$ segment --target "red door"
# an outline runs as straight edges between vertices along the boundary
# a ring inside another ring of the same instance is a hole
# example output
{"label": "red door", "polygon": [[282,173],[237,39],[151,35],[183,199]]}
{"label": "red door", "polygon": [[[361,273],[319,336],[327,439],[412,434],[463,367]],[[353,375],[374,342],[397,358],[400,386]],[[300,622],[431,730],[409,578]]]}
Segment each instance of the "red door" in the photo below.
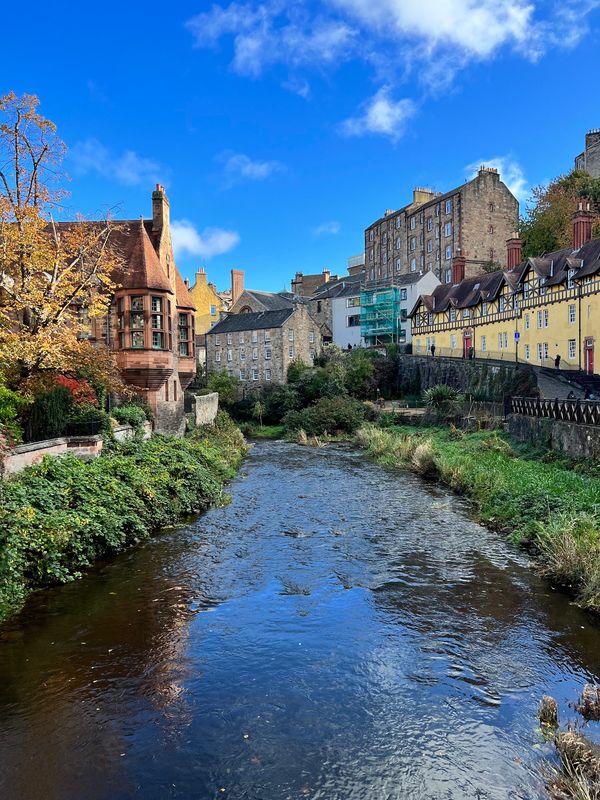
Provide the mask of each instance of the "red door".
{"label": "red door", "polygon": [[586,374],[590,374],[590,375],[594,373],[594,344],[593,339],[586,339],[584,343],[585,370]]}
{"label": "red door", "polygon": [[472,338],[471,333],[465,333],[464,338],[463,347],[464,345],[463,354],[463,358],[469,358],[469,355],[472,343]]}

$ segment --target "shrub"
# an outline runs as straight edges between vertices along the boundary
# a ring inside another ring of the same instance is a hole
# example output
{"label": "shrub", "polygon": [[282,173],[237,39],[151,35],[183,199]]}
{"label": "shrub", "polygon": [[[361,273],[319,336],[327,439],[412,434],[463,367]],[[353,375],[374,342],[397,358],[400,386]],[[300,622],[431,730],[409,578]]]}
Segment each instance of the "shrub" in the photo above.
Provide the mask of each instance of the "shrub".
{"label": "shrub", "polygon": [[460,404],[464,398],[456,388],[443,384],[439,384],[428,389],[423,392],[423,398],[427,407],[432,410],[435,414],[447,419],[454,416],[459,412]]}
{"label": "shrub", "polygon": [[238,399],[240,392],[240,383],[238,379],[227,374],[225,370],[212,374],[208,377],[207,386],[208,393],[215,392],[219,393],[219,404],[226,410],[231,409]]}
{"label": "shrub", "polygon": [[365,408],[363,404],[353,398],[343,397],[323,398],[312,405],[300,411],[289,412],[282,422],[289,431],[297,431],[302,429],[309,435],[333,434],[339,432],[353,433],[359,428],[365,418]]}
{"label": "shrub", "polygon": [[22,440],[23,430],[19,422],[19,418],[30,401],[29,398],[11,390],[0,380],[0,433],[8,440],[10,444],[17,444]]}
{"label": "shrub", "polygon": [[68,417],[72,404],[71,393],[64,387],[60,386],[36,397],[33,403],[28,410],[26,426],[27,440],[32,441],[39,441],[64,436],[68,423]]}
{"label": "shrub", "polygon": [[146,416],[144,408],[136,405],[128,404],[114,408],[111,412],[113,418],[123,425],[128,424],[136,429],[140,429],[146,420]]}
{"label": "shrub", "polygon": [[[69,415],[68,420],[67,432],[73,435],[85,434],[92,432],[105,432],[111,430],[110,416],[102,410],[90,405],[85,406],[77,406],[73,407]],[[97,431],[92,429],[97,427]]]}

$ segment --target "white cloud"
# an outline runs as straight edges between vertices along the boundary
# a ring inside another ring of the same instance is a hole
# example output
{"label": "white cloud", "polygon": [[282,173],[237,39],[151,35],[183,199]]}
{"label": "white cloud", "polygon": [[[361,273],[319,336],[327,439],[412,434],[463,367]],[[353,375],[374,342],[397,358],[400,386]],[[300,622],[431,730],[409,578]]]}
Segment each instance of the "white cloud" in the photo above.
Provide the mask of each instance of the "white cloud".
{"label": "white cloud", "polygon": [[317,235],[334,235],[340,232],[341,226],[339,222],[334,220],[332,220],[321,224],[316,227],[313,232]]}
{"label": "white cloud", "polygon": [[227,6],[213,5],[210,11],[200,13],[187,21],[185,26],[191,31],[196,46],[202,48],[213,47],[224,37],[233,36],[233,69],[240,74],[256,78],[268,67],[277,64],[311,67],[339,63],[357,39],[357,31],[344,21],[325,14],[310,14],[302,2],[288,5],[278,0],[267,0],[259,5],[233,2]]}
{"label": "white cloud", "polygon": [[80,175],[96,173],[119,183],[130,186],[160,182],[165,184],[165,170],[155,161],[141,156],[133,150],[127,150],[119,154],[113,153],[95,138],[90,138],[78,142],[72,147],[69,153],[69,160],[72,165],[74,173]]}
{"label": "white cloud", "polygon": [[254,160],[245,154],[226,151],[217,158],[223,163],[225,175],[230,183],[234,183],[240,180],[264,180],[274,173],[284,170],[284,165],[275,160],[269,161]]}
{"label": "white cloud", "polygon": [[341,128],[342,133],[348,136],[362,136],[368,134],[384,135],[395,141],[403,134],[407,122],[416,112],[416,105],[412,100],[404,98],[396,101],[390,98],[390,87],[384,86],[371,98],[363,105],[361,113],[354,117],[348,119],[343,122]]}
{"label": "white cloud", "polygon": [[474,178],[477,175],[479,168],[483,165],[497,169],[500,175],[501,180],[507,185],[510,190],[521,203],[528,199],[530,192],[530,188],[522,168],[510,155],[506,155],[485,159],[480,159],[468,165],[465,169],[465,174],[468,179]]}
{"label": "white cloud", "polygon": [[192,222],[185,220],[175,220],[171,222],[171,233],[174,252],[176,256],[185,254],[198,256],[202,258],[209,259],[214,256],[223,254],[233,249],[241,241],[238,232],[216,228],[206,228],[200,233]]}
{"label": "white cloud", "polygon": [[307,80],[295,77],[292,77],[282,83],[283,88],[303,98],[303,99],[308,100],[311,94],[311,86]]}

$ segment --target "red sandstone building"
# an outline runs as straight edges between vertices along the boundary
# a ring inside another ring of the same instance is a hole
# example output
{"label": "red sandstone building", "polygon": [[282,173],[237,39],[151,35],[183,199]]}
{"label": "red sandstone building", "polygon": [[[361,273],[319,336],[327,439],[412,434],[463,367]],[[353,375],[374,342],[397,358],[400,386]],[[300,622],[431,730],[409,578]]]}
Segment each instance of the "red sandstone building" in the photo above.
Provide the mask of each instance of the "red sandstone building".
{"label": "red sandstone building", "polygon": [[184,409],[184,391],[196,374],[194,323],[194,303],[176,266],[171,242],[169,204],[163,187],[158,184],[152,195],[152,220],[116,221],[111,239],[124,261],[124,268],[116,278],[118,286],[111,304],[109,324],[104,323],[96,332],[97,338],[105,340],[114,352],[118,366],[126,382],[140,391],[154,412],[156,431],[182,434],[185,428]]}

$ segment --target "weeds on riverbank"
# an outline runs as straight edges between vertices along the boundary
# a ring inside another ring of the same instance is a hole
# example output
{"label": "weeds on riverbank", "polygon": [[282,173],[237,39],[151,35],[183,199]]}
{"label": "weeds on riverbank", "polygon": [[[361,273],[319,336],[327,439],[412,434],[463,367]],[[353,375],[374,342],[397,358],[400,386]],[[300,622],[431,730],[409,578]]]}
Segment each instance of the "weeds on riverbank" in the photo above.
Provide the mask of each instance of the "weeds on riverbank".
{"label": "weeds on riverbank", "polygon": [[96,558],[114,554],[149,536],[153,530],[177,522],[184,516],[200,512],[221,501],[224,483],[233,476],[245,452],[243,436],[226,416],[220,413],[215,428],[198,429],[185,439],[158,435],[147,441],[132,440],[112,447],[109,452],[92,461],[83,461],[75,457],[45,458],[40,464],[25,470],[16,477],[0,482],[0,620],[15,611],[29,593],[35,589],[76,579]]}
{"label": "weeds on riverbank", "polygon": [[472,499],[476,505],[480,522],[511,535],[517,543],[531,548],[537,553],[542,572],[573,591],[581,605],[600,611],[600,480],[594,475],[580,474],[557,463],[544,463],[517,450],[504,436],[492,430],[456,436],[447,428],[418,428],[396,427],[383,430],[366,424],[357,433],[355,441],[384,466],[408,468],[425,475],[438,477],[455,491]]}

